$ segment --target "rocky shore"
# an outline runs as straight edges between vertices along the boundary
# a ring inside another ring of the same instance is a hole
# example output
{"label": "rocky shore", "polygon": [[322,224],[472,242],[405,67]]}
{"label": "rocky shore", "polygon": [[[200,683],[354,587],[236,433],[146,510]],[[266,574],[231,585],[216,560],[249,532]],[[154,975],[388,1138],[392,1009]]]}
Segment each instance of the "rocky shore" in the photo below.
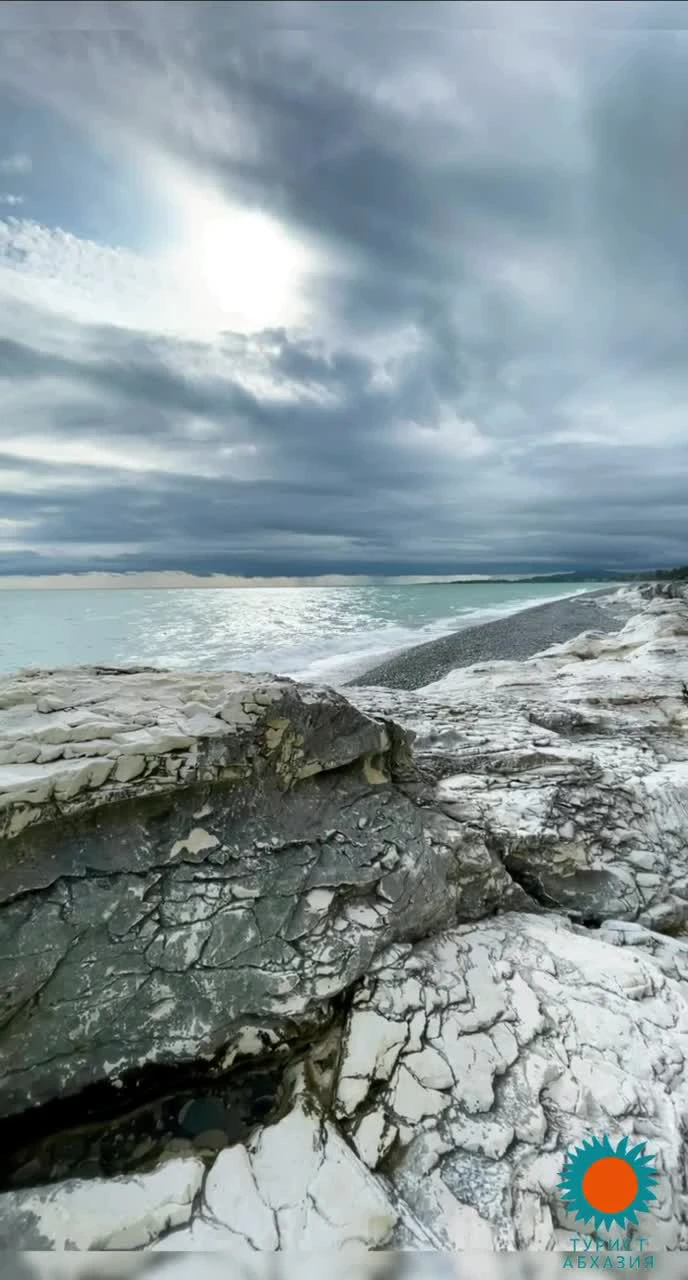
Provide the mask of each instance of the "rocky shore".
{"label": "rocky shore", "polygon": [[586,1231],[603,1248],[613,1232],[578,1222],[557,1189],[565,1151],[593,1134],[648,1142],[660,1173],[651,1214],[627,1231],[662,1252],[688,1248],[686,1125],[688,1121],[688,713],[688,604],[659,590],[628,589],[612,606],[629,620],[595,628],[523,661],[488,661],[449,673],[423,689],[352,686],[341,692],[271,677],[90,669],[22,673],[0,681],[0,1137],[3,1151],[0,1244],[4,1249],[227,1251],[240,1260],[290,1250],[569,1251]]}
{"label": "rocky shore", "polygon": [[510,615],[477,625],[470,625],[447,636],[413,646],[349,681],[347,687],[384,686],[409,690],[418,689],[442,678],[455,669],[486,661],[522,661],[554,644],[562,643],[587,630],[614,631],[627,620],[632,609],[627,592],[601,588],[527,608]]}

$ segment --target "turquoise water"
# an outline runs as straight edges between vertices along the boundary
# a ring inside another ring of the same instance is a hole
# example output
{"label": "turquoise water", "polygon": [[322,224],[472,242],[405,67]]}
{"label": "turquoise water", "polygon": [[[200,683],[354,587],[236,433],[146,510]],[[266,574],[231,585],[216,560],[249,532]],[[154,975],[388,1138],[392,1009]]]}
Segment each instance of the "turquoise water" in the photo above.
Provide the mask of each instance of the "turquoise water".
{"label": "turquoise water", "polygon": [[308,679],[344,680],[368,668],[389,654],[469,625],[513,612],[532,604],[593,588],[599,583],[577,584],[574,590],[562,584],[506,583],[483,582],[466,584],[374,585],[335,587],[211,589],[24,589],[0,591],[0,671],[7,672],[23,667],[55,667],[82,664],[143,664],[177,669],[267,671]]}

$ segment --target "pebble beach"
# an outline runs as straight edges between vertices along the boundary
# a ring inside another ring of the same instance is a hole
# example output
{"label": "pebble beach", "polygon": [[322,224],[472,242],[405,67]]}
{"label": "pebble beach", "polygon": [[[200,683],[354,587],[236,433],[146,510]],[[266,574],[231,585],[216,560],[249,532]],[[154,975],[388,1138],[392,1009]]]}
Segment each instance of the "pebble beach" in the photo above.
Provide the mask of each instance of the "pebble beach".
{"label": "pebble beach", "polygon": [[632,610],[627,602],[608,588],[603,588],[531,607],[509,616],[459,630],[449,635],[412,647],[349,681],[348,687],[380,686],[408,690],[418,689],[442,678],[454,669],[488,661],[522,661],[554,644],[562,643],[585,631],[612,632],[629,617]]}

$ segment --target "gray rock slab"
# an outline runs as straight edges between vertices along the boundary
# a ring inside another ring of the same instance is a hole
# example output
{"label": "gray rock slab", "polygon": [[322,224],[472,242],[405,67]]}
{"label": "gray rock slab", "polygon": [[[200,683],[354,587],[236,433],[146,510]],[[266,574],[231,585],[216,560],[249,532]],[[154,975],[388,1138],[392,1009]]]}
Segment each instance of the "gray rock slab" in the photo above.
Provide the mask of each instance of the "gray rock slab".
{"label": "gray rock slab", "polygon": [[[507,900],[522,904],[524,895],[474,832],[406,794],[397,778],[409,776],[408,743],[390,725],[353,707],[340,693],[269,678],[138,673],[103,674],[89,670],[20,676],[0,682],[0,742],[6,755],[17,757],[17,743],[60,747],[64,755],[28,765],[0,764],[0,815],[6,819],[0,851],[0,1114],[10,1114],[150,1064],[217,1058],[226,1066],[242,1055],[261,1053],[323,1025],[333,997],[359,979],[378,950],[397,938],[416,938],[457,919],[474,919]],[[79,755],[77,776],[64,772],[68,745],[78,740],[81,751],[105,742],[111,773],[94,775]],[[129,762],[133,736],[140,767],[117,776],[122,762]]]}

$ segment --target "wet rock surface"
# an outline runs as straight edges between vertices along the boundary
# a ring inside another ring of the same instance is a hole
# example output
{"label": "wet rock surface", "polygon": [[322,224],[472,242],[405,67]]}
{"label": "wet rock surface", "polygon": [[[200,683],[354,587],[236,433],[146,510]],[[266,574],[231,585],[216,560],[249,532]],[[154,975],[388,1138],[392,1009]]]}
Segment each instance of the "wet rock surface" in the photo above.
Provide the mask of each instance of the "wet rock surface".
{"label": "wet rock surface", "polygon": [[[5,1000],[0,1037],[0,1139],[10,1155],[0,1206],[0,1242],[7,1248],[230,1252],[241,1267],[258,1253],[293,1250],[569,1250],[582,1231],[561,1200],[558,1184],[566,1149],[595,1134],[647,1142],[660,1174],[651,1217],[629,1232],[632,1250],[643,1233],[657,1251],[688,1249],[688,862],[688,705],[681,692],[688,670],[688,611],[681,592],[625,591],[633,617],[616,633],[589,632],[527,661],[485,664],[455,672],[420,692],[358,687],[342,695],[271,679],[74,672],[23,675],[1,685],[0,981]],[[613,1247],[609,1232],[589,1226],[595,1248]]]}

